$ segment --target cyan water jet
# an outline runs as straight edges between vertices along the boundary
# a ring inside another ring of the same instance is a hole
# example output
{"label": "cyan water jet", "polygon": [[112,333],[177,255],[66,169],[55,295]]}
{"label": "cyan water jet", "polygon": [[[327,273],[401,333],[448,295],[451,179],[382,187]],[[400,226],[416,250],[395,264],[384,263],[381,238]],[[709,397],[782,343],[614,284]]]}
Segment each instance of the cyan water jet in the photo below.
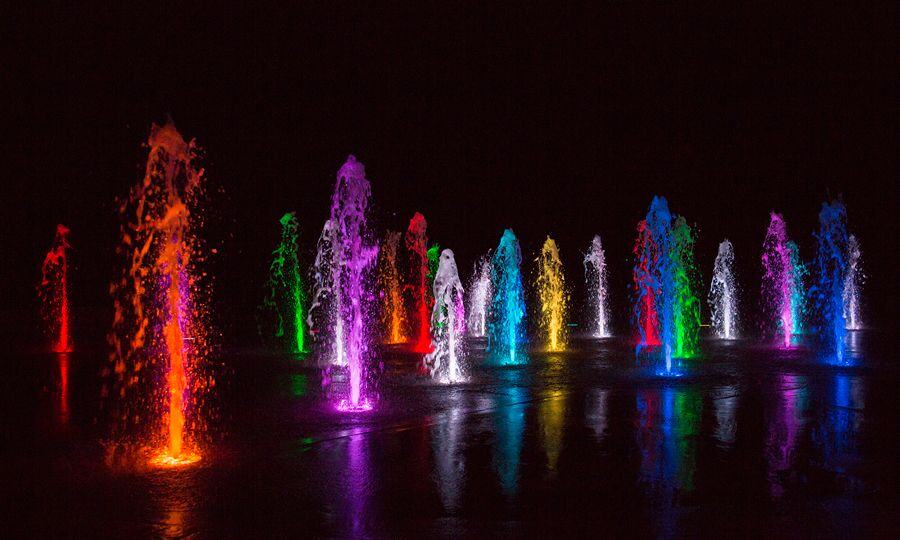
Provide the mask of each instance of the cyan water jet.
{"label": "cyan water jet", "polygon": [[525,306],[521,272],[521,252],[517,238],[511,229],[506,229],[492,258],[491,279],[493,292],[489,322],[489,350],[496,360],[504,364],[515,364],[520,362],[518,355],[519,345],[525,341],[524,328]]}

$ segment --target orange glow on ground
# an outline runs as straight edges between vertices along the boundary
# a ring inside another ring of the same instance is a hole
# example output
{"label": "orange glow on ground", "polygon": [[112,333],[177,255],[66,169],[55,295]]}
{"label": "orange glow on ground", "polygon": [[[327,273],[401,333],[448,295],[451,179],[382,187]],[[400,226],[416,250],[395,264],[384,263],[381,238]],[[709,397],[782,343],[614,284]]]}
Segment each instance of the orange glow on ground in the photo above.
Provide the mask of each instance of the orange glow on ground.
{"label": "orange glow on ground", "polygon": [[200,454],[192,451],[183,451],[180,455],[174,456],[166,449],[151,459],[150,464],[156,467],[165,468],[173,468],[189,466],[200,461],[202,457]]}

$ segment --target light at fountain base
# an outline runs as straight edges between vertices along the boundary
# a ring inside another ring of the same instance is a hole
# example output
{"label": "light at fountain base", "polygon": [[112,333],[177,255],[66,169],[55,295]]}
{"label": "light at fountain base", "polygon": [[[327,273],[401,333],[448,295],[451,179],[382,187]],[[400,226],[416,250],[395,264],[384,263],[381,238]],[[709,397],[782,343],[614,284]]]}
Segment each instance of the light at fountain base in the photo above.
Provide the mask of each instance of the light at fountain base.
{"label": "light at fountain base", "polygon": [[151,459],[150,464],[156,467],[163,468],[175,468],[189,466],[198,462],[201,460],[201,455],[192,451],[186,451],[176,456],[171,455],[167,448]]}
{"label": "light at fountain base", "polygon": [[342,399],[335,408],[341,412],[366,412],[370,411],[375,407],[366,399],[364,399],[360,402],[356,404],[352,404],[348,399]]}

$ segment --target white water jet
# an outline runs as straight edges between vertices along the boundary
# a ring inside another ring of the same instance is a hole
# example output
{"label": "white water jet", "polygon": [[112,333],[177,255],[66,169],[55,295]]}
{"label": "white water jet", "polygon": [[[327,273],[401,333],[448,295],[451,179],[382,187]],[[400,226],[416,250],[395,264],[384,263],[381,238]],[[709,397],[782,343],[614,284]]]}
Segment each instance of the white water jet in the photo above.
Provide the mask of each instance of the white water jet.
{"label": "white water jet", "polygon": [[425,356],[424,361],[434,379],[444,383],[456,383],[463,381],[463,376],[460,361],[463,354],[463,338],[466,323],[463,296],[464,290],[460,280],[453,252],[446,248],[441,254],[433,286],[433,292],[435,300],[431,321],[432,352]]}
{"label": "white water jet", "polygon": [[846,328],[850,330],[857,330],[862,328],[861,308],[860,303],[860,287],[863,276],[860,266],[860,262],[861,252],[858,240],[854,235],[850,235],[848,241],[847,255],[848,259],[848,269],[844,284],[843,295],[843,304],[844,318],[846,322]]}
{"label": "white water jet", "polygon": [[475,271],[471,282],[468,309],[468,330],[470,335],[474,337],[485,337],[487,333],[487,326],[490,304],[492,295],[491,272],[490,253],[477,261],[475,267]]}
{"label": "white water jet", "polygon": [[[307,325],[312,335],[316,336],[317,341],[331,344],[331,349],[324,357],[325,363],[338,366],[347,366],[348,362],[343,349],[344,340],[343,321],[340,315],[341,299],[340,273],[336,263],[334,250],[336,230],[331,220],[327,220],[317,243],[317,251],[312,270],[314,291],[307,318]],[[315,324],[318,319],[320,325]]]}
{"label": "white water jet", "polygon": [[730,241],[726,239],[720,243],[714,265],[713,275],[708,300],[712,316],[711,321],[714,334],[720,339],[736,339],[738,335],[738,297],[734,269],[734,249]]}
{"label": "white water jet", "polygon": [[599,235],[595,235],[587,252],[584,257],[585,275],[587,286],[589,307],[591,315],[591,327],[593,337],[598,338],[610,337],[608,298],[607,271],[605,259],[605,255]]}

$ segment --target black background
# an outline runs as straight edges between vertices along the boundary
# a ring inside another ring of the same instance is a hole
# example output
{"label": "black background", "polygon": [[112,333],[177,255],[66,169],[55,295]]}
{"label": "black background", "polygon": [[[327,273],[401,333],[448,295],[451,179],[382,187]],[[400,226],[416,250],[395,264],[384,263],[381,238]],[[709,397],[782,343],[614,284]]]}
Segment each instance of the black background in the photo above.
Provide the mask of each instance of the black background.
{"label": "black background", "polygon": [[771,209],[783,213],[805,259],[814,257],[817,212],[828,194],[844,196],[851,228],[861,239],[867,271],[868,320],[883,327],[897,296],[893,259],[897,244],[898,114],[898,11],[895,4],[777,9],[755,3],[741,7],[611,4],[582,8],[441,2],[379,3],[375,8],[325,1],[288,9],[253,7],[241,11],[158,4],[96,8],[72,5],[42,12],[22,11],[5,14],[2,70],[9,97],[3,100],[2,164],[4,211],[1,307],[14,313],[33,308],[40,263],[59,221],[72,228],[72,293],[74,306],[109,308],[107,286],[114,272],[118,227],[115,204],[142,175],[150,124],[171,115],[180,131],[203,146],[211,198],[206,236],[219,253],[208,269],[216,278],[216,312],[227,341],[252,336],[252,308],[260,301],[269,253],[278,237],[277,218],[290,209],[299,212],[305,261],[311,262],[316,237],[327,214],[335,173],[350,152],[364,162],[373,187],[373,223],[379,234],[386,228],[403,229],[415,210],[426,215],[431,239],[454,249],[465,280],[476,257],[496,245],[504,227],[512,227],[520,238],[530,274],[534,257],[546,233],[558,239],[571,283],[582,282],[581,255],[595,232],[602,235],[610,264],[617,329],[624,329],[634,228],[655,193],[668,197],[671,209],[698,227],[697,259],[706,289],[717,245],[725,236],[735,243],[746,306],[754,305],[759,285],[759,252]]}

